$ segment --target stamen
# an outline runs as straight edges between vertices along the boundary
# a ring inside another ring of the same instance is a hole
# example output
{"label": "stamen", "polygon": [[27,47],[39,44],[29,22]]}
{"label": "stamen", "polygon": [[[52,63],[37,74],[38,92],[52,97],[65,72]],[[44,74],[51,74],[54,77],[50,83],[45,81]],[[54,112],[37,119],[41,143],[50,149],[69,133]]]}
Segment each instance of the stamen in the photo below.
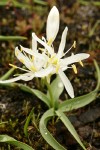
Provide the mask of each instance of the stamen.
{"label": "stamen", "polygon": [[73,45],[65,52],[63,56],[65,56],[73,47],[76,48],[76,41],[74,41]]}
{"label": "stamen", "polygon": [[44,51],[46,49],[43,48],[39,48],[39,50]]}
{"label": "stamen", "polygon": [[34,57],[33,55],[31,60],[34,61]]}
{"label": "stamen", "polygon": [[77,69],[74,63],[72,66],[72,67],[75,74],[77,74]]}
{"label": "stamen", "polygon": [[80,64],[83,68],[84,65],[82,61],[79,61]]}
{"label": "stamen", "polygon": [[18,67],[12,64],[9,64],[10,66],[16,69],[19,69],[27,72],[31,72],[30,71],[23,68]]}
{"label": "stamen", "polygon": [[49,44],[49,47],[52,43],[53,39],[51,38],[50,38],[47,43],[48,46]]}
{"label": "stamen", "polygon": [[76,47],[76,41],[74,41],[73,46],[75,49]]}
{"label": "stamen", "polygon": [[16,69],[19,68],[15,65],[11,64],[8,65]]}

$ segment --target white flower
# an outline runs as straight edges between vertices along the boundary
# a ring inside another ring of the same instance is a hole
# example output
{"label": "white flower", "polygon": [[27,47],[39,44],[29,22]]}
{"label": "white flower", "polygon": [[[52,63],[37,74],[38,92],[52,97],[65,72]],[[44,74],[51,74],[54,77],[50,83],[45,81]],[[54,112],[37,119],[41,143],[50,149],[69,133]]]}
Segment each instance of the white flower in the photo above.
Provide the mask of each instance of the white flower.
{"label": "white flower", "polygon": [[[72,99],[74,96],[74,91],[71,83],[65,74],[64,71],[69,68],[73,68],[74,72],[77,73],[77,69],[74,63],[78,62],[83,66],[82,60],[87,59],[89,56],[89,54],[83,53],[75,54],[75,56],[72,52],[72,55],[68,57],[65,57],[67,53],[71,50],[72,47],[75,47],[76,43],[75,41],[71,48],[64,53],[65,43],[66,45],[66,38],[68,29],[66,26],[62,34],[61,41],[57,53],[55,53],[53,45],[53,43],[56,37],[59,30],[59,13],[58,9],[54,6],[51,10],[49,14],[47,19],[46,34],[46,40],[43,36],[42,39],[42,40],[37,37],[35,33],[32,33],[32,49],[25,48],[21,46],[16,47],[15,50],[15,54],[18,59],[25,65],[27,69],[20,68],[16,66],[12,65],[10,66],[21,69],[22,70],[27,72],[23,74],[16,77],[15,78],[3,81],[0,81],[0,83],[7,83],[14,82],[20,80],[28,81],[34,78],[35,77],[46,77],[47,75],[47,78],[51,75],[56,73],[57,75],[58,73],[64,85],[66,90]],[[38,42],[44,47],[42,48],[37,49],[37,42]],[[40,54],[39,50],[43,51]]]}
{"label": "white flower", "polygon": [[[23,63],[27,69],[24,69],[16,66],[12,64],[8,64],[11,66],[12,66],[12,67],[17,69],[17,68],[26,72],[26,73],[20,75],[14,78],[2,81],[0,81],[0,83],[9,83],[14,82],[20,80],[28,81],[33,79],[35,77],[44,77],[48,75],[52,70],[50,66],[48,66],[48,67],[44,69],[45,65],[45,61],[47,60],[47,56],[44,54],[38,53],[37,46],[37,41],[33,39],[32,42],[32,49],[29,49],[24,47],[20,45],[15,48],[15,53],[16,57],[20,60],[19,61]],[[34,44],[34,48],[33,50],[33,46]]]}
{"label": "white flower", "polygon": [[65,55],[70,51],[72,47],[75,47],[76,43],[75,41],[69,50],[67,50],[64,54],[65,43],[66,45],[66,38],[68,29],[66,26],[62,34],[61,41],[59,46],[58,51],[56,54],[54,51],[53,42],[57,35],[59,28],[59,14],[58,9],[54,6],[51,10],[48,16],[47,22],[46,33],[47,41],[44,37],[43,40],[42,40],[37,37],[35,33],[32,34],[33,39],[37,41],[44,46],[44,53],[47,54],[48,57],[47,66],[50,66],[51,70],[52,70],[50,74],[55,74],[55,73],[59,74],[60,77],[64,85],[66,90],[72,99],[73,97],[74,99],[74,91],[72,85],[67,77],[63,71],[64,71],[68,68],[73,68],[74,72],[77,73],[77,69],[74,63],[78,62],[83,66],[82,60],[87,59],[89,56],[90,55],[85,53],[75,54],[76,55],[72,54],[71,56],[64,58]]}

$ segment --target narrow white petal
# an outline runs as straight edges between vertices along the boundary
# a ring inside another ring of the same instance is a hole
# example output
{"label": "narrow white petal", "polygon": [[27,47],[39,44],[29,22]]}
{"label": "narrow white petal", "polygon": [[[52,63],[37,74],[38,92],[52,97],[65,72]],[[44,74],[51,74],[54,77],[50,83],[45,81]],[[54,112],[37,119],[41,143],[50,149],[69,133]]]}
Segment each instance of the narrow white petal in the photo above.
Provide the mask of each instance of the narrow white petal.
{"label": "narrow white petal", "polygon": [[58,51],[57,57],[60,58],[63,56],[63,52],[65,47],[66,42],[66,38],[68,29],[68,27],[66,27],[63,32],[62,35],[61,40]]}
{"label": "narrow white petal", "polygon": [[[33,49],[26,48],[21,45],[20,44],[21,51],[23,51],[27,53],[27,54],[34,55],[33,51],[31,50]],[[18,48],[18,47],[17,46],[17,48]],[[20,49],[19,48],[19,50],[20,50]]]}
{"label": "narrow white petal", "polygon": [[72,64],[73,63],[78,62],[82,60],[87,59],[90,55],[85,53],[81,53],[79,54],[73,55],[66,58],[60,60],[60,64],[61,66],[66,65]]}
{"label": "narrow white petal", "polygon": [[34,34],[33,32],[32,37],[42,45],[47,49],[49,54],[53,54],[54,52],[53,48],[47,45],[47,43],[46,43],[37,37],[35,33]]}
{"label": "narrow white petal", "polygon": [[21,80],[25,81],[29,81],[33,79],[35,76],[32,72],[31,73],[23,74],[21,78]]}
{"label": "narrow white petal", "polygon": [[59,11],[58,10],[54,5],[50,12],[47,19],[47,25],[46,30],[47,40],[48,40],[52,39],[52,43],[56,37],[57,34],[59,29]]}
{"label": "narrow white petal", "polygon": [[43,53],[35,53],[35,55],[34,55],[36,59],[43,60],[45,61],[46,58],[47,60],[48,56]]}
{"label": "narrow white petal", "polygon": [[64,85],[66,90],[72,99],[73,97],[74,99],[74,91],[71,83],[65,74],[61,69],[58,73]]}
{"label": "narrow white petal", "polygon": [[[33,50],[32,49],[26,48],[20,45],[21,50],[19,49],[19,47],[17,47],[15,48],[15,56],[17,54],[17,51],[20,51],[22,53],[23,50],[26,53],[30,55],[37,57],[37,58],[42,59],[42,54],[41,53],[38,53],[38,50],[36,50],[34,51],[34,49]],[[37,41],[34,39],[37,42]],[[36,46],[36,45],[35,46]],[[36,48],[36,47],[35,47]],[[17,57],[17,56],[16,56]]]}
{"label": "narrow white petal", "polygon": [[5,84],[15,82],[21,79],[19,75],[18,77],[17,77],[10,79],[1,81],[0,79],[0,82],[1,84]]}
{"label": "narrow white petal", "polygon": [[11,79],[5,80],[0,80],[0,83],[3,84],[11,83],[15,82],[19,80],[28,81],[33,79],[34,75],[35,74],[29,73],[25,73],[27,74],[20,75],[17,77]]}
{"label": "narrow white petal", "polygon": [[49,75],[51,72],[52,74],[53,68],[54,67],[50,66],[45,69],[42,69],[34,74],[36,75],[34,76],[39,77],[45,77]]}
{"label": "narrow white petal", "polygon": [[32,39],[32,50],[35,52],[37,52],[37,42],[33,37]]}
{"label": "narrow white petal", "polygon": [[17,58],[18,58],[20,62],[24,64],[30,71],[32,69],[30,69],[33,65],[33,64],[28,57],[23,54],[18,48],[17,46],[15,49],[15,54]]}

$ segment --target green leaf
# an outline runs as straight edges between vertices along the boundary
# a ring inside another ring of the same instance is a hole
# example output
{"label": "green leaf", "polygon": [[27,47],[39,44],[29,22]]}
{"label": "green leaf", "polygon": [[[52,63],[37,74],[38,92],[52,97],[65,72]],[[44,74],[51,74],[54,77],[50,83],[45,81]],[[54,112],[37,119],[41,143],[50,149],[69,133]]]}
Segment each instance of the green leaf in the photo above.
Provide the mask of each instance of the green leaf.
{"label": "green leaf", "polygon": [[84,5],[88,5],[92,4],[90,5],[100,6],[100,2],[98,1],[90,1],[92,2],[85,0],[77,0],[80,4]]}
{"label": "green leaf", "polygon": [[36,3],[42,5],[46,5],[49,4],[45,1],[39,0],[33,0],[35,4]]}
{"label": "green leaf", "polygon": [[[59,100],[59,98],[63,91],[64,87],[61,80],[59,76],[58,75],[54,81],[53,79],[53,81],[50,85],[51,90],[53,97],[54,100],[57,101]],[[48,98],[50,99],[49,90],[47,93]]]}
{"label": "green leaf", "polygon": [[57,115],[64,124],[69,131],[80,145],[84,150],[86,150],[86,149],[80,139],[74,127],[71,123],[67,117],[62,111],[58,110],[56,112]]}
{"label": "green leaf", "polygon": [[40,132],[43,137],[49,145],[50,145],[56,150],[67,150],[62,146],[61,146],[51,134],[46,127],[48,122],[50,119],[50,118],[54,116],[54,109],[50,108],[52,109],[50,109],[44,113],[40,121],[39,128],[40,128]]}
{"label": "green leaf", "polygon": [[34,89],[31,88],[25,85],[19,84],[18,85],[18,86],[20,89],[24,91],[35,95],[49,107],[50,107],[50,105],[48,97],[46,96],[47,95],[42,92],[38,90]]}
{"label": "green leaf", "polygon": [[11,5],[12,4],[13,7],[26,8],[28,9],[32,7],[29,5],[27,4],[29,3],[25,3],[19,2],[15,0],[3,0],[0,2],[0,6],[2,6],[9,5],[9,1]]}
{"label": "green leaf", "polygon": [[84,106],[85,106],[91,102],[96,98],[97,94],[97,93],[98,92],[94,91],[90,93],[82,96],[67,100],[63,102],[59,105],[59,110],[62,110],[64,112],[69,111],[80,108]]}
{"label": "green leaf", "polygon": [[0,35],[0,40],[10,41],[9,40],[11,41],[12,40],[26,40],[28,38],[21,36],[6,36]]}
{"label": "green leaf", "polygon": [[14,145],[24,150],[35,150],[33,148],[26,144],[22,142],[18,141],[11,137],[7,135],[0,135],[0,142],[3,142]]}
{"label": "green leaf", "polygon": [[1,1],[0,2],[0,6],[2,6],[7,5],[9,1],[7,0],[3,0]]}
{"label": "green leaf", "polygon": [[8,72],[1,77],[0,80],[4,80],[8,79],[10,75],[14,72],[15,68],[11,68]]}
{"label": "green leaf", "polygon": [[26,120],[24,127],[24,133],[26,137],[28,137],[28,133],[27,129],[31,118],[34,112],[34,107],[33,107],[29,114],[29,115]]}
{"label": "green leaf", "polygon": [[30,88],[30,87],[23,84],[16,83],[14,82],[15,83],[10,83],[4,84],[6,83],[0,83],[1,88],[3,86],[8,88],[9,87],[14,88],[18,87],[22,90],[24,91],[32,94],[35,95],[43,102],[50,108],[50,101],[47,96],[47,95],[40,91],[35,89]]}
{"label": "green leaf", "polygon": [[97,62],[95,61],[97,60],[94,60],[94,64],[96,69],[97,81],[97,85],[95,89],[95,91],[99,91],[100,89],[100,68]]}
{"label": "green leaf", "polygon": [[91,92],[85,95],[77,97],[72,99],[66,100],[60,104],[59,105],[59,110],[62,110],[63,112],[67,111],[71,111],[71,110],[80,108],[84,106],[85,106],[90,103],[94,100],[96,99],[97,93],[100,87],[100,69],[96,61],[94,59],[94,64],[96,69],[97,79],[97,85],[94,91]]}

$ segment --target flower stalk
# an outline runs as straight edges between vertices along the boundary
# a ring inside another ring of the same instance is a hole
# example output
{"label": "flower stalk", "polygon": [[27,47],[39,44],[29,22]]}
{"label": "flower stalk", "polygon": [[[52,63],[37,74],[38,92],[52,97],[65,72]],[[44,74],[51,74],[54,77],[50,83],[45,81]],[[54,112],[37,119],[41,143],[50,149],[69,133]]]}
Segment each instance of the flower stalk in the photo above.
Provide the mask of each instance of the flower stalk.
{"label": "flower stalk", "polygon": [[51,108],[55,108],[54,99],[51,89],[50,85],[47,80],[46,78],[46,84],[50,97],[50,104]]}

